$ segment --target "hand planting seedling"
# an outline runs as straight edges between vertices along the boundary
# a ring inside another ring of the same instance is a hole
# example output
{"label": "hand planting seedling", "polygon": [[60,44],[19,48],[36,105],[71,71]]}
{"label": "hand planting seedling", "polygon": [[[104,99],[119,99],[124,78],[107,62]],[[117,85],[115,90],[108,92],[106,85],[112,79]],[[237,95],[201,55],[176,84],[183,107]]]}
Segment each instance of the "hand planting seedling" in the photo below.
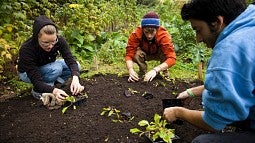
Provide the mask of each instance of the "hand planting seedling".
{"label": "hand planting seedling", "polygon": [[174,129],[172,129],[166,128],[167,122],[166,120],[162,119],[162,117],[160,115],[156,114],[154,116],[154,121],[149,123],[147,120],[143,120],[139,121],[138,125],[142,127],[145,127],[145,130],[143,131],[137,128],[134,128],[130,129],[130,132],[134,134],[139,134],[139,136],[146,136],[150,139],[154,141],[158,140],[156,139],[161,139],[167,143],[172,143],[172,139],[176,138],[175,137]]}

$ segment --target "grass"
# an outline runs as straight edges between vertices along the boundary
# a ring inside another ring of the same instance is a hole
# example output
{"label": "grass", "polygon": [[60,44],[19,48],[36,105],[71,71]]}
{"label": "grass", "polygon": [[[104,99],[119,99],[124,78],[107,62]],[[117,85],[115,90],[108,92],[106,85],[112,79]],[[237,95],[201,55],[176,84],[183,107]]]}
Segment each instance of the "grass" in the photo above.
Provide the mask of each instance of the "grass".
{"label": "grass", "polygon": [[[89,71],[88,72],[84,74],[81,75],[82,78],[89,78],[96,74],[116,74],[120,76],[127,75],[128,75],[128,72],[126,68],[125,61],[120,61],[122,62],[118,62],[111,64],[107,64],[99,63],[97,70],[93,65],[87,65],[82,67],[88,67],[85,69]],[[176,64],[172,67],[169,70],[170,76],[171,78],[190,79],[197,79],[198,77],[198,71],[196,68],[196,66],[190,63],[183,63],[178,60],[177,60]],[[148,63],[147,61],[148,69],[148,70],[151,69],[159,64],[158,62],[153,61],[149,61]],[[137,64],[134,64],[134,68],[138,73],[138,68]]]}
{"label": "grass", "polygon": [[[82,67],[82,70],[86,70],[87,72],[82,73],[80,77],[85,79],[90,78],[94,75],[99,74],[115,74],[119,76],[128,76],[128,72],[126,68],[126,64],[123,57],[123,61],[117,61],[111,64],[106,64],[99,61],[96,62],[96,66],[94,62],[90,63],[85,61],[80,62]],[[198,79],[198,71],[196,68],[196,66],[191,63],[182,63],[180,59],[179,61],[177,58],[177,61],[175,65],[169,69],[170,77],[170,78],[174,79],[176,78],[186,80],[191,80]],[[15,78],[11,80],[10,79],[9,83],[16,94],[18,96],[22,94],[22,92],[32,88],[32,85],[21,81],[16,78]],[[147,61],[148,69],[149,70],[158,65],[159,63],[160,62],[153,61],[149,61],[148,63]],[[138,68],[137,64],[134,64],[134,68],[138,73]],[[204,75],[204,70],[203,73]]]}

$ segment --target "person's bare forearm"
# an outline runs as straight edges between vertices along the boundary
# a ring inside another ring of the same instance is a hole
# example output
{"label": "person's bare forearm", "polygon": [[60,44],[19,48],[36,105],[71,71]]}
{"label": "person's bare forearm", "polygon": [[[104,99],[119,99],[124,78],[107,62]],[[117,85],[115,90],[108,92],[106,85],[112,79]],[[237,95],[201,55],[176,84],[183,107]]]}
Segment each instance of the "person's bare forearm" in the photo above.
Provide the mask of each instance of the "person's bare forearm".
{"label": "person's bare forearm", "polygon": [[202,96],[202,93],[204,89],[204,85],[202,85],[200,86],[190,88],[190,89],[193,93],[195,96]]}
{"label": "person's bare forearm", "polygon": [[202,114],[204,111],[193,110],[187,109],[183,107],[176,107],[176,112],[175,110],[176,116],[179,119],[181,119],[190,123],[195,126],[200,128],[204,130],[211,131],[215,131],[214,129],[204,122],[202,118]]}
{"label": "person's bare forearm", "polygon": [[133,61],[131,60],[127,60],[126,62],[126,66],[128,70],[133,69]]}
{"label": "person's bare forearm", "polygon": [[167,65],[168,64],[164,62],[159,65],[153,68],[157,71],[157,73],[164,70],[168,69],[170,67]]}

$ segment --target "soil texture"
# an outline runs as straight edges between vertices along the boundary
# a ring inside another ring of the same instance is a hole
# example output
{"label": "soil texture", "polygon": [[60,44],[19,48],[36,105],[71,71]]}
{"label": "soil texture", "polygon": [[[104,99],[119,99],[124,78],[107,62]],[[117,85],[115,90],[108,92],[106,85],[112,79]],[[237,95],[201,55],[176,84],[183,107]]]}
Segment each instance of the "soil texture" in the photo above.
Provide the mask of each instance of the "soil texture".
{"label": "soil texture", "polygon": [[[49,110],[41,103],[43,102],[37,100],[30,95],[23,97],[14,97],[0,102],[0,142],[3,143],[85,143],[146,143],[144,138],[142,138],[135,134],[131,134],[130,129],[136,127],[142,129],[137,123],[141,120],[153,121],[154,114],[162,115],[163,111],[162,99],[175,98],[177,94],[191,87],[203,84],[201,81],[189,81],[189,82],[177,79],[166,80],[159,76],[158,76],[151,82],[147,83],[140,81],[141,82],[130,83],[127,81],[128,77],[126,76],[119,77],[116,75],[107,75],[96,75],[89,79],[81,79],[81,83],[86,87],[84,93],[89,97],[76,108],[78,109],[68,108],[64,114],[62,114],[62,108],[55,110]],[[191,142],[193,138],[205,132],[197,128],[186,122],[184,122],[180,125],[176,124],[170,124],[170,128],[175,129],[175,134],[181,138],[174,141],[177,143],[187,143]],[[117,117],[113,115],[109,116],[105,115],[100,115],[105,107],[119,110],[120,121],[114,122]],[[188,105],[183,105],[190,109],[202,109],[200,98],[196,98]],[[63,89],[67,91],[69,89],[63,86]],[[150,96],[143,96],[146,92]],[[132,117],[132,120],[128,120]]]}

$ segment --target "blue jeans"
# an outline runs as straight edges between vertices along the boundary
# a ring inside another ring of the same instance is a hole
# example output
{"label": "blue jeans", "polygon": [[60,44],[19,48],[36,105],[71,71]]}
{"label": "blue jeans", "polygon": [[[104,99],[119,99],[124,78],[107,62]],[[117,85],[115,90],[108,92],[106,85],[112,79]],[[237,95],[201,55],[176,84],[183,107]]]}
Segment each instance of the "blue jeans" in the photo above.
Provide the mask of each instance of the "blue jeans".
{"label": "blue jeans", "polygon": [[[65,59],[59,59],[54,62],[44,65],[40,67],[39,66],[39,71],[42,77],[44,82],[49,85],[53,86],[56,80],[57,81],[60,83],[64,83],[70,76],[71,78],[71,72],[67,65],[66,64],[64,60]],[[31,83],[31,81],[28,77],[26,72],[22,73],[19,72],[18,75],[21,80],[28,83]],[[80,70],[80,65],[77,61],[78,65],[78,66]]]}
{"label": "blue jeans", "polygon": [[253,131],[240,131],[238,132],[230,132],[222,133],[208,134],[204,134],[200,135],[193,140],[192,143],[255,143],[255,132]]}

